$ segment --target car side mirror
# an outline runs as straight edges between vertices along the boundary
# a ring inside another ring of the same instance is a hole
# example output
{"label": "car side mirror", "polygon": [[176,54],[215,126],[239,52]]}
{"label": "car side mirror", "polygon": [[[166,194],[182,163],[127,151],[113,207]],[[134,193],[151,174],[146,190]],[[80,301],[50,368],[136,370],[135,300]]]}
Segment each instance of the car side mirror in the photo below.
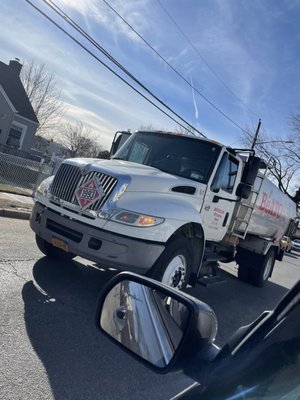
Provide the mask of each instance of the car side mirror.
{"label": "car side mirror", "polygon": [[183,369],[185,364],[190,360],[195,358],[196,351],[203,352],[203,358],[210,358],[209,354],[216,355],[216,350],[209,352],[215,338],[217,330],[217,321],[214,313],[208,305],[184,293],[146,277],[127,272],[122,272],[112,279],[103,290],[100,299],[96,319],[97,327],[118,345],[156,371],[164,373],[170,370]]}

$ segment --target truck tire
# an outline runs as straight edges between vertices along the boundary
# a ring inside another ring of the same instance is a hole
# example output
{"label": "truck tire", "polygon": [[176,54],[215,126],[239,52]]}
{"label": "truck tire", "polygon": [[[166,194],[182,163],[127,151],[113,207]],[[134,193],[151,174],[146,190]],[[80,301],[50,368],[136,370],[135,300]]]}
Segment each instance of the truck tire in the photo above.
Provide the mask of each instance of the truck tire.
{"label": "truck tire", "polygon": [[279,261],[282,261],[283,259],[284,253],[285,255],[285,250],[281,249],[279,249],[278,254],[276,259]]}
{"label": "truck tire", "polygon": [[36,235],[36,243],[39,249],[42,253],[48,257],[53,259],[70,260],[74,258],[76,254],[70,253],[68,253],[55,247],[50,243],[47,242],[38,235]]}
{"label": "truck tire", "polygon": [[242,262],[239,264],[238,271],[238,278],[242,281],[248,283],[250,283],[249,278],[249,266],[246,262]]}
{"label": "truck tire", "polygon": [[271,247],[267,253],[266,255],[258,256],[256,256],[256,260],[251,267],[249,271],[250,277],[250,282],[255,286],[259,287],[263,287],[271,275],[275,262],[275,253],[273,248]]}
{"label": "truck tire", "polygon": [[248,251],[244,249],[240,248],[237,253],[236,257],[236,261],[238,265],[238,276],[239,280],[240,280],[247,283],[251,283],[250,280],[250,275],[249,271],[253,262],[253,255]]}
{"label": "truck tire", "polygon": [[192,271],[193,263],[193,249],[189,240],[184,237],[177,237],[169,244],[147,275],[165,284],[180,290],[186,288]]}

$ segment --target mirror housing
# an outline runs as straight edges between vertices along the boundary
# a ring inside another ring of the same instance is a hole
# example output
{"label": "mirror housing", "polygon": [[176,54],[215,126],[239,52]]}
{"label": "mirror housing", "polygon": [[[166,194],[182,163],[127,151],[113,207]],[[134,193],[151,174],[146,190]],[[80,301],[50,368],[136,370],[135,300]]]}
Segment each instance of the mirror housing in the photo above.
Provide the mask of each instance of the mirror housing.
{"label": "mirror housing", "polygon": [[261,158],[254,155],[250,155],[247,161],[246,161],[242,175],[241,181],[247,185],[253,186],[257,176],[259,169],[261,166]]}
{"label": "mirror housing", "polygon": [[[127,272],[122,272],[109,281],[101,293],[96,318],[96,325],[98,329],[124,350],[144,364],[157,372],[164,373],[174,370],[180,370],[191,367],[191,363],[196,363],[198,369],[201,362],[205,363],[214,358],[219,350],[213,343],[217,332],[217,319],[212,309],[206,304],[189,295],[146,277]],[[182,309],[185,312],[182,325]],[[180,309],[180,322],[177,318]]]}
{"label": "mirror housing", "polygon": [[251,193],[252,186],[243,182],[240,182],[237,187],[236,192],[236,196],[243,199],[248,199]]}
{"label": "mirror housing", "polygon": [[111,158],[119,149],[131,135],[131,132],[127,131],[117,131],[114,136],[114,137],[109,154],[109,158]]}

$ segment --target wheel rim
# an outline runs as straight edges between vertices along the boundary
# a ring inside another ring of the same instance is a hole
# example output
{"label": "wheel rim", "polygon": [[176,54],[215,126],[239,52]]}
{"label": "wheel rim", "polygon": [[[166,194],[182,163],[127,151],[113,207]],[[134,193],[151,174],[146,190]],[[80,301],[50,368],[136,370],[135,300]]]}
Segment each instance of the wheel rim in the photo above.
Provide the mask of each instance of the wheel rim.
{"label": "wheel rim", "polygon": [[162,283],[163,283],[175,288],[181,289],[185,280],[186,276],[187,266],[186,258],[182,255],[178,255],[174,258],[173,258],[167,266],[163,275],[162,279]]}
{"label": "wheel rim", "polygon": [[263,275],[263,280],[265,281],[269,278],[272,266],[272,257],[269,257],[267,261]]}

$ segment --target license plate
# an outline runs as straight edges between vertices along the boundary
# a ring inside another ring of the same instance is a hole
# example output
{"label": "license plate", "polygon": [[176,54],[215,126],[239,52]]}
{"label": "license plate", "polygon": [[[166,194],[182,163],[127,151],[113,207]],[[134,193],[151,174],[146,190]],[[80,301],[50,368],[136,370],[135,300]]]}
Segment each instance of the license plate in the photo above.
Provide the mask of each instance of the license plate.
{"label": "license plate", "polygon": [[69,252],[69,248],[68,244],[61,240],[57,238],[52,238],[52,241],[51,242],[53,246],[62,250],[66,252]]}

